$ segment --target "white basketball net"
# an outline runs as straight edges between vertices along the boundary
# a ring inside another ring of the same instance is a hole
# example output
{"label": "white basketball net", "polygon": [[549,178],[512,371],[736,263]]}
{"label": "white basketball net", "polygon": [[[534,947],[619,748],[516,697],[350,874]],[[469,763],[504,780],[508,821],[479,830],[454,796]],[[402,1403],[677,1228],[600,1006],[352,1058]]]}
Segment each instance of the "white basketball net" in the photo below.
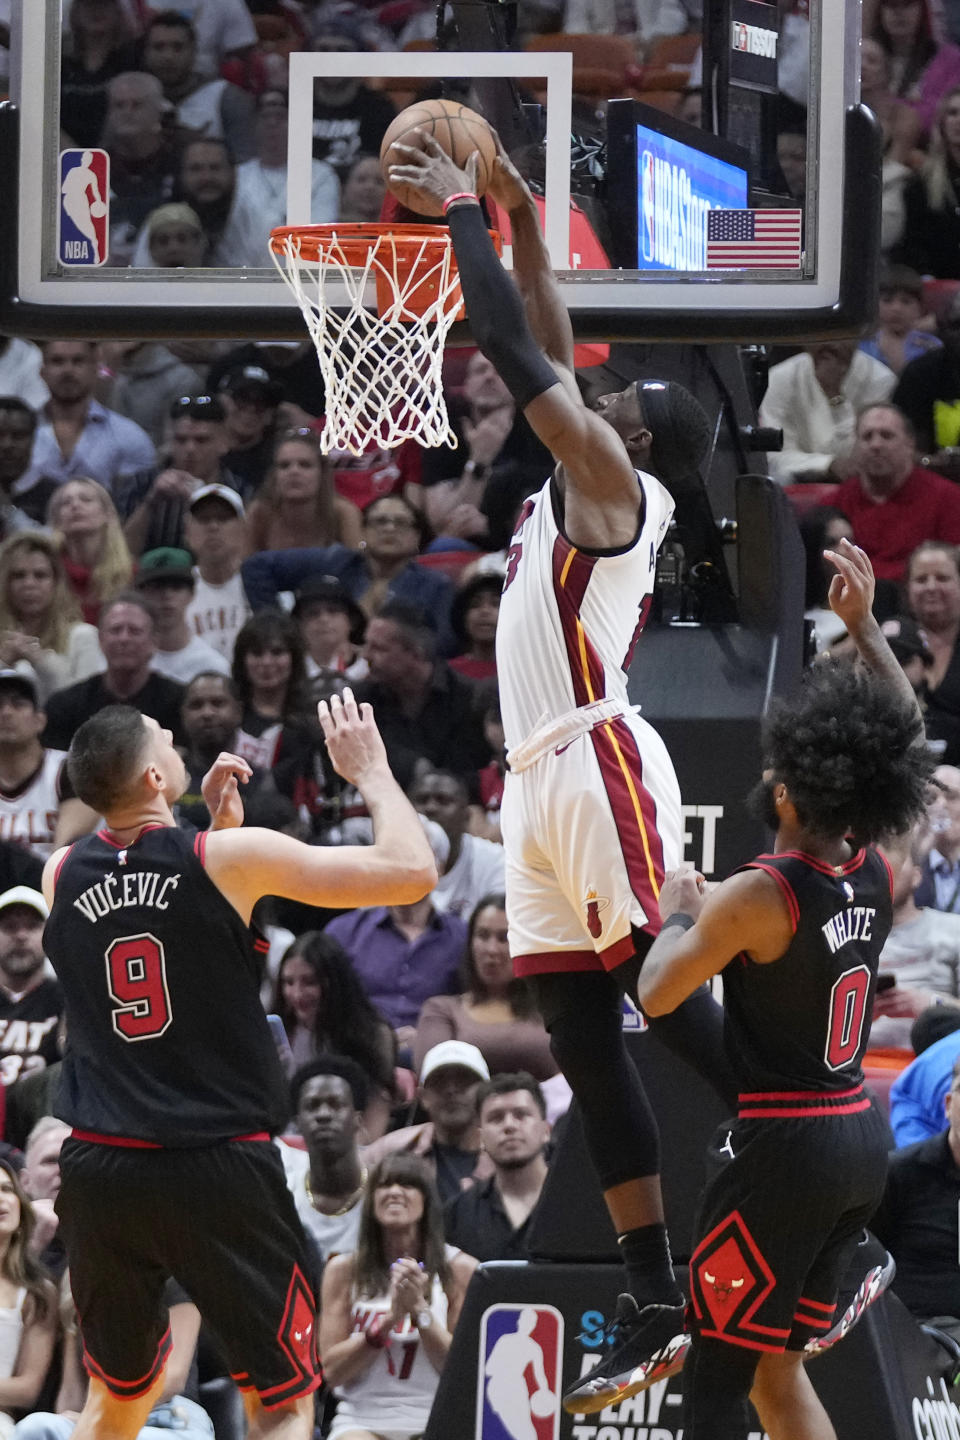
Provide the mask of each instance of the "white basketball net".
{"label": "white basketball net", "polygon": [[[442,364],[445,341],[460,306],[460,288],[448,233],[419,240],[415,262],[398,275],[398,237],[389,232],[373,237],[363,266],[348,259],[335,233],[322,244],[322,257],[304,257],[298,237],[286,236],[283,257],[271,250],[273,260],[300,306],[317,352],[325,390],[325,418],[320,443],[323,454],[339,448],[361,456],[371,444],[388,450],[411,438],[428,447],[458,444],[450,427],[442,385]],[[380,314],[372,313],[364,304],[365,287],[377,281]],[[410,308],[410,295],[428,285],[433,298],[424,307]],[[338,312],[328,298],[328,286],[342,286],[347,304]]]}

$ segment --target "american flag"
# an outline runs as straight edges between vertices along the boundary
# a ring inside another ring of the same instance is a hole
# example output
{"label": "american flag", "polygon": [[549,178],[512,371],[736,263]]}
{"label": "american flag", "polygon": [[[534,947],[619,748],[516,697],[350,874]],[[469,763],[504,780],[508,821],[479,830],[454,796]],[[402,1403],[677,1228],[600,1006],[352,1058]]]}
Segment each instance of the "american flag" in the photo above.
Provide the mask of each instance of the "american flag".
{"label": "american flag", "polygon": [[706,269],[777,268],[797,268],[801,260],[802,209],[733,210],[711,209],[707,215]]}

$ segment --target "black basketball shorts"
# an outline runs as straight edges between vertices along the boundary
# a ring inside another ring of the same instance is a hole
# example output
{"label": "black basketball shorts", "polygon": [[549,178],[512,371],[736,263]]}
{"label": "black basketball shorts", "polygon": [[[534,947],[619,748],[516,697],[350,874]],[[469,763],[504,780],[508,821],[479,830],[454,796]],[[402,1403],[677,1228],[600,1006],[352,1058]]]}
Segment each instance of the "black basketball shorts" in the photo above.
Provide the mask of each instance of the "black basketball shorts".
{"label": "black basketball shorts", "polygon": [[135,1399],[149,1389],[162,1369],[171,1345],[162,1291],[169,1275],[180,1282],[219,1342],[234,1379],[242,1389],[255,1390],[268,1409],[310,1393],[321,1383],[316,1347],[316,1305],[305,1241],[276,1147],[267,1141],[232,1141],[208,1147],[176,1150],[133,1148],[69,1139],[61,1152],[62,1181],[56,1207],[65,1241],[87,1368],[119,1398]]}
{"label": "black basketball shorts", "polygon": [[854,1246],[882,1198],[887,1158],[885,1124],[872,1106],[850,1113],[836,1113],[843,1102],[826,1101],[803,1119],[792,1095],[782,1109],[794,1111],[789,1117],[740,1118],[724,1123],[713,1137],[708,1155],[708,1179],[695,1232],[696,1244],[690,1264],[689,1325],[695,1333],[762,1352],[801,1350],[809,1339],[830,1329],[841,1283]]}

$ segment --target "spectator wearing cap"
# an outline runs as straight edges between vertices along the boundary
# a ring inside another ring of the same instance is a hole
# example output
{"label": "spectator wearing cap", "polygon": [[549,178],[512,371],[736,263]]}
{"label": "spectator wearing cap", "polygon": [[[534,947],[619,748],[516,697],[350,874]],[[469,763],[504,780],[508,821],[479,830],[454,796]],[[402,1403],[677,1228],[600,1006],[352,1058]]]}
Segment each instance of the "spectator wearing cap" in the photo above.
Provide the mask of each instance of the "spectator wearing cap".
{"label": "spectator wearing cap", "polygon": [[246,160],[253,154],[255,103],[251,95],[222,77],[210,78],[198,72],[196,30],[188,17],[175,9],[164,9],[152,15],[143,38],[142,68],[160,81],[165,99],[173,108],[175,123],[182,139],[197,138],[224,140],[236,162]]}
{"label": "spectator wearing cap", "polygon": [[237,492],[228,486],[215,483],[195,489],[188,504],[185,531],[186,543],[196,562],[194,569],[195,589],[185,617],[198,636],[232,663],[236,638],[250,613],[239,570],[248,545],[243,503]]}
{"label": "spectator wearing cap", "polygon": [[243,495],[251,496],[260,489],[272,458],[276,442],[275,431],[279,407],[284,397],[283,386],[271,377],[261,365],[243,365],[227,371],[219,382],[217,394],[224,410],[228,449],[224,462],[228,469],[238,477]]}
{"label": "spectator wearing cap", "polygon": [[372,501],[363,512],[361,542],[358,551],[343,546],[272,551],[254,554],[244,564],[242,575],[253,611],[276,604],[278,592],[296,589],[316,573],[335,575],[370,619],[387,603],[400,602],[421,612],[424,622],[436,633],[442,653],[450,654],[454,646],[449,620],[453,588],[448,578],[415,563],[425,532],[421,513],[399,494],[388,494]]}
{"label": "spectator wearing cap", "polygon": [[898,614],[883,622],[880,627],[893,653],[918,697],[924,697],[928,673],[934,663],[925,633],[912,617]]}
{"label": "spectator wearing cap", "polygon": [[203,671],[230,675],[230,663],[223,655],[195,633],[187,618],[187,612],[194,595],[195,585],[192,557],[187,550],[171,547],[161,547],[144,554],[139,561],[135,581],[136,587],[144,597],[153,616],[156,648],[152,664],[157,673],[184,685]]}
{"label": "spectator wearing cap", "polygon": [[[236,179],[237,193],[260,218],[263,253],[267,254],[271,229],[287,224],[286,190],[287,186],[288,100],[285,90],[267,89],[257,98],[256,147],[254,156],[238,166]],[[311,220],[313,224],[329,223],[339,218],[340,183],[333,167],[322,159],[313,159],[311,171]]]}
{"label": "spectator wearing cap", "polygon": [[47,718],[40,706],[35,682],[26,674],[14,669],[1,669],[0,674],[0,839],[16,842],[44,861],[52,853],[60,804],[63,797],[62,782],[66,757],[65,750],[44,748],[42,737]]}
{"label": "spectator wearing cap", "polygon": [[215,396],[190,394],[179,397],[170,407],[169,448],[160,469],[141,475],[116,498],[130,552],[134,555],[166,545],[181,547],[184,539],[184,519],[188,501],[200,486],[219,484],[240,492],[240,480],[227,469],[224,459],[229,446],[223,406]]}
{"label": "spectator wearing cap", "polygon": [[102,608],[98,627],[101,648],[106,664],[105,671],[53,694],[47,703],[47,739],[50,744],[67,751],[76,730],[82,722],[109,704],[129,704],[152,717],[163,728],[171,731],[177,744],[183,739],[181,718],[182,686],[157,672],[153,665],[156,637],[152,613],[142,594],[136,591],[119,593]]}
{"label": "spectator wearing cap", "polygon": [[462,648],[449,662],[452,670],[468,679],[478,681],[495,679],[497,674],[495,648],[496,634],[503,577],[497,574],[478,574],[468,581],[455,593],[451,609],[451,627]]}
{"label": "spectator wearing cap", "polygon": [[481,1053],[474,1045],[451,1039],[434,1047],[424,1058],[419,1077],[418,1097],[429,1122],[390,1132],[364,1150],[364,1161],[370,1168],[388,1154],[410,1152],[423,1158],[430,1167],[443,1203],[447,1204],[475,1182],[487,1179],[493,1172],[492,1163],[480,1146],[477,1100],[481,1085],[489,1080],[489,1071]]}
{"label": "spectator wearing cap", "polygon": [[960,543],[960,490],[946,478],[916,464],[914,433],[907,417],[897,407],[886,404],[867,407],[857,418],[852,472],[837,491],[832,503],[847,516],[853,526],[855,543],[867,552],[878,580],[900,582],[904,577],[909,557],[921,541],[937,540]]}
{"label": "spectator wearing cap", "polygon": [[281,435],[278,439],[263,488],[249,506],[248,520],[252,551],[269,551],[326,547],[338,544],[355,550],[361,538],[361,517],[357,507],[334,492],[332,467],[321,453],[316,435],[309,427]]}
{"label": "spectator wearing cap", "polygon": [[530,1073],[500,1073],[481,1085],[478,1094],[478,1124],[481,1147],[493,1166],[493,1175],[457,1195],[446,1207],[444,1222],[446,1241],[483,1262],[498,1260],[528,1260],[527,1237],[531,1217],[547,1177],[546,1149],[550,1134],[543,1092]]}
{"label": "spectator wearing cap", "polygon": [[925,313],[922,278],[907,266],[891,266],[881,277],[879,288],[878,327],[873,335],[860,342],[860,349],[885,364],[898,376],[910,361],[941,347],[942,342],[929,330],[917,328]]}
{"label": "spectator wearing cap", "polygon": [[[208,242],[199,217],[191,206],[182,202],[169,202],[151,211],[146,218],[132,263],[134,268],[198,268],[204,265]],[[179,389],[194,389],[195,379]]]}
{"label": "spectator wearing cap", "polygon": [[18,494],[24,496],[34,487],[43,492],[42,506],[46,505],[51,490],[75,477],[89,477],[101,483],[111,494],[128,477],[155,465],[155,447],[146,432],[131,420],[104,407],[93,397],[99,370],[99,346],[93,341],[51,340],[43,343],[43,377],[50,391],[50,399],[41,411],[33,445],[30,470],[18,483]]}
{"label": "spectator wearing cap", "polygon": [[394,1030],[401,1045],[411,1043],[421,1007],[429,996],[455,993],[459,990],[458,971],[466,940],[466,925],[459,917],[436,911],[429,895],[411,905],[361,908],[333,919],[324,932],[341,943],[370,999]]}
{"label": "spectator wearing cap", "polygon": [[814,345],[770,368],[767,390],[760,407],[760,424],[783,430],[783,450],[767,457],[771,476],[780,484],[790,484],[799,480],[840,481],[853,472],[851,457],[855,442],[856,416],[865,406],[882,404],[889,399],[897,378],[879,361],[857,350],[855,341],[840,340]]}
{"label": "spectator wearing cap", "polygon": [[292,614],[299,624],[305,650],[307,680],[312,681],[331,672],[353,681],[365,678],[369,670],[361,649],[366,626],[366,617],[335,576],[321,575],[307,580],[297,591]]}
{"label": "spectator wearing cap", "polygon": [[[313,157],[331,164],[341,179],[345,179],[351,165],[360,152],[379,154],[381,140],[397,111],[382,92],[372,90],[358,77],[337,73],[335,65],[329,74],[315,77],[313,105]],[[334,18],[324,18],[313,42],[313,51],[331,53],[370,49],[361,27],[348,16]]]}
{"label": "spectator wearing cap", "polygon": [[909,1049],[911,1023],[932,1004],[960,1009],[960,915],[945,913],[933,908],[919,908],[914,897],[921,880],[926,850],[917,826],[908,835],[895,839],[887,848],[894,874],[892,927],[880,953],[879,973],[894,977],[895,982],[876,992],[870,1036],[870,1046]]}
{"label": "spectator wearing cap", "polygon": [[[201,381],[197,371],[179,359],[164,345],[149,340],[104,342],[102,349],[102,360],[112,376],[109,388],[109,404],[115,411],[139,424],[158,447],[165,442],[171,404],[182,395],[196,391]],[[171,225],[171,231],[177,230],[177,225]]]}
{"label": "spectator wearing cap", "polygon": [[50,912],[42,894],[26,886],[17,886],[0,895],[0,1080],[5,1086],[58,1060],[57,1028],[63,1011],[63,998],[58,981],[48,977],[43,944],[44,926]]}

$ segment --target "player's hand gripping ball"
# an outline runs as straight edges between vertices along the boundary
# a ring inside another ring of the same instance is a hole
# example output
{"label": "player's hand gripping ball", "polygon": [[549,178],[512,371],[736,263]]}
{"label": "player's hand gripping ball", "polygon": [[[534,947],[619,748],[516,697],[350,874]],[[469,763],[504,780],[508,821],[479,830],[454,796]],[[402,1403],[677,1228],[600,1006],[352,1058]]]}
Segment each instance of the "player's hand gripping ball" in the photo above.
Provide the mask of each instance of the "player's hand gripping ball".
{"label": "player's hand gripping ball", "polygon": [[405,163],[405,158],[393,149],[397,143],[422,150],[424,136],[432,136],[458,168],[464,169],[471,153],[478,152],[477,179],[477,194],[482,195],[488,187],[497,153],[496,136],[482,115],[457,102],[438,100],[426,100],[414,104],[396,116],[384,135],[380,152],[381,169],[391,193],[407,208],[421,214],[442,215],[442,206],[438,203],[427,210],[423,199],[406,185],[392,185],[389,178],[390,166]]}

